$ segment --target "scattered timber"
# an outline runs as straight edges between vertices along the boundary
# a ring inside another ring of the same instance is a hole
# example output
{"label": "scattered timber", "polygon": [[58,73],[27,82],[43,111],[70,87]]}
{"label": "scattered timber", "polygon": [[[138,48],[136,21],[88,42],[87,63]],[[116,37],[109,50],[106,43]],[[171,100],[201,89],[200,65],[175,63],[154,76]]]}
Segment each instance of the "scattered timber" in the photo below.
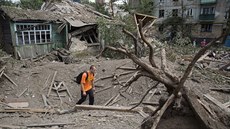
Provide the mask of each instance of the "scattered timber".
{"label": "scattered timber", "polygon": [[41,127],[54,126],[58,126],[71,125],[76,124],[74,123],[49,123],[45,124],[36,124],[26,125],[26,127]]}

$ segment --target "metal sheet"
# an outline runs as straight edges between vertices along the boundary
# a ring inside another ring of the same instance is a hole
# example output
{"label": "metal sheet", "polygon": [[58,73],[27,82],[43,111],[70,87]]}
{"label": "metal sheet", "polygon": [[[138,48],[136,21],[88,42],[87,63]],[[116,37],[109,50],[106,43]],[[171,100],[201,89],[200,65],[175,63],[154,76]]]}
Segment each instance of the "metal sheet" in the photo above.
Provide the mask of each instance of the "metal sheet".
{"label": "metal sheet", "polygon": [[64,18],[71,26],[78,27],[83,27],[81,26],[90,25],[82,22],[82,21],[72,18]]}

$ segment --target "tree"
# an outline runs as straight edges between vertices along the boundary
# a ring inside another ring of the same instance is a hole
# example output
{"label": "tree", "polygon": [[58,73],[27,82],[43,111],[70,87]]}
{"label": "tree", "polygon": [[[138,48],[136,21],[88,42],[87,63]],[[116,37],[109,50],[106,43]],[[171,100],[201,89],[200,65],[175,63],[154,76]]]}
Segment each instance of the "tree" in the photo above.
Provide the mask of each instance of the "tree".
{"label": "tree", "polygon": [[43,4],[43,0],[20,0],[19,6],[24,9],[30,9],[39,10],[40,9],[42,4]]}
{"label": "tree", "polygon": [[131,12],[129,13],[133,12],[131,13],[135,12],[149,15],[153,15],[154,7],[154,1],[152,0],[143,0],[139,1],[134,1],[139,3],[140,4],[130,5],[130,4],[125,2],[121,7],[120,5],[120,8],[125,10],[126,11]]}
{"label": "tree", "polygon": [[0,0],[0,5],[11,6],[17,6],[10,0]]}
{"label": "tree", "polygon": [[[122,53],[128,57],[135,63],[138,65],[138,66],[134,75],[127,81],[123,84],[121,84],[124,90],[123,89],[124,93],[129,87],[135,81],[142,76],[144,76],[148,77],[157,82],[155,86],[155,87],[160,83],[164,84],[167,89],[169,96],[165,103],[156,111],[151,115],[149,119],[153,119],[152,121],[152,125],[151,129],[156,129],[157,125],[159,122],[164,112],[165,112],[169,105],[173,103],[173,102],[178,103],[175,105],[180,105],[180,101],[182,96],[181,93],[183,88],[184,90],[184,85],[193,68],[195,64],[202,55],[215,44],[217,40],[223,38],[224,34],[212,41],[206,46],[198,51],[198,52],[190,63],[181,77],[177,76],[176,76],[168,69],[167,64],[165,48],[164,46],[160,46],[161,52],[161,66],[157,65],[154,58],[155,50],[157,48],[154,48],[153,44],[146,39],[144,34],[143,31],[142,24],[143,24],[141,20],[139,20],[138,23],[138,27],[139,33],[141,37],[142,43],[147,45],[149,49],[149,55],[148,62],[145,61],[140,58],[139,58],[123,45],[121,44],[120,43],[120,47],[108,46],[106,46],[102,53],[108,49],[114,51],[121,53]],[[156,39],[153,39],[155,45],[160,44]],[[125,32],[128,34],[132,37],[135,38],[132,34],[133,33],[129,33]],[[134,107],[129,110],[131,110],[136,107]],[[98,57],[101,55],[99,53]]]}

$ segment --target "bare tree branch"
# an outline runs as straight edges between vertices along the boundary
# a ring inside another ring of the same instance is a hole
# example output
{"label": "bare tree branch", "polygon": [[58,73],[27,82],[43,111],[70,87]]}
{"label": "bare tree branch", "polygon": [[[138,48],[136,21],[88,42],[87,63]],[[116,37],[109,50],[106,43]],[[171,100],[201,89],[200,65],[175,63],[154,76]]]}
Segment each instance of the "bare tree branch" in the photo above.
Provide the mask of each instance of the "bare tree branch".
{"label": "bare tree branch", "polygon": [[149,92],[159,84],[159,83],[158,81],[155,85],[148,89],[142,98],[139,102],[139,103],[134,106],[129,110],[131,110],[135,108],[140,105]]}
{"label": "bare tree branch", "polygon": [[188,66],[184,73],[184,74],[180,80],[180,81],[177,88],[175,89],[174,94],[177,94],[183,86],[185,82],[192,70],[195,64],[200,57],[209,49],[210,49],[210,47],[216,43],[216,41],[221,39],[222,37],[223,39],[224,34],[222,35],[209,43],[208,44],[208,45],[201,49],[199,51],[194,57],[190,64]]}
{"label": "bare tree branch", "polygon": [[[138,40],[132,33],[127,30],[123,28],[122,31],[123,32],[128,35],[132,37],[133,39],[133,40],[137,41]],[[136,42],[135,41],[135,43],[136,43]]]}
{"label": "bare tree branch", "polygon": [[157,66],[154,60],[154,48],[151,43],[148,42],[145,37],[142,30],[142,22],[143,21],[139,20],[139,24],[138,28],[140,33],[141,39],[146,43],[150,50],[149,59],[150,62],[153,67],[157,67]]}

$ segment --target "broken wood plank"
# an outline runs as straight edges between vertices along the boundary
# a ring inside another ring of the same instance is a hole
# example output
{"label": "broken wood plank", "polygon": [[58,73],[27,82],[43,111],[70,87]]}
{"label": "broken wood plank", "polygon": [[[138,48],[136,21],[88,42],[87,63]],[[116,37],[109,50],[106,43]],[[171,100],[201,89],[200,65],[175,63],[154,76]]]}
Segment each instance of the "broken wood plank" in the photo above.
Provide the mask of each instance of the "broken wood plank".
{"label": "broken wood plank", "polygon": [[223,104],[223,105],[227,108],[230,106],[230,101]]}
{"label": "broken wood plank", "polygon": [[13,84],[17,87],[19,86],[8,76],[4,73],[2,74]]}
{"label": "broken wood plank", "polygon": [[216,116],[214,112],[209,108],[209,104],[208,103],[204,104],[204,100],[203,102],[199,99],[196,100],[205,108],[205,110],[209,111],[207,112],[211,114],[210,115],[214,118],[216,118]]}
{"label": "broken wood plank", "polygon": [[120,95],[121,94],[117,94],[115,98],[114,98],[110,104],[110,106],[114,104],[118,99]]}
{"label": "broken wood plank", "polygon": [[138,70],[136,68],[128,67],[119,67],[115,69],[129,70]]}
{"label": "broken wood plank", "polygon": [[108,105],[111,106],[121,100],[121,98],[119,99],[115,99]]}
{"label": "broken wood plank", "polygon": [[5,67],[6,68],[5,64],[0,70],[0,72],[4,71]]}
{"label": "broken wood plank", "polygon": [[8,105],[13,108],[25,108],[29,107],[29,102],[26,101],[22,102],[24,101],[20,102],[9,102]]}
{"label": "broken wood plank", "polygon": [[185,95],[185,99],[189,102],[190,107],[191,107],[196,115],[197,118],[201,121],[202,121],[204,127],[202,128],[213,129],[227,129],[223,123],[217,120],[214,120],[212,116],[207,111],[197,100],[197,98],[203,99],[202,94],[203,93],[201,93],[197,90],[189,88],[190,87],[185,87],[184,89],[186,93]]}
{"label": "broken wood plank", "polygon": [[56,70],[53,76],[51,84],[49,88],[49,90],[47,96],[48,98],[50,94],[53,86],[55,77],[56,77],[57,72]]}
{"label": "broken wood plank", "polygon": [[[153,102],[145,101],[141,103],[145,105],[159,106],[159,102]],[[139,103],[140,102],[133,102],[128,105],[135,105]]]}
{"label": "broken wood plank", "polygon": [[24,94],[28,89],[28,87],[26,88],[18,95],[17,96],[18,98]]}
{"label": "broken wood plank", "polygon": [[9,109],[4,109],[0,110],[0,113],[12,113],[21,112],[36,113],[58,113],[53,109],[45,109],[31,108],[11,108]]}
{"label": "broken wood plank", "polygon": [[205,94],[204,96],[209,100],[216,105],[221,109],[226,112],[230,112],[230,110],[224,106],[221,102],[216,99],[209,94]]}
{"label": "broken wood plank", "polygon": [[100,90],[95,91],[95,94],[106,90],[112,88],[114,86],[110,86],[106,87]]}
{"label": "broken wood plank", "polygon": [[10,125],[0,124],[0,125],[1,129],[23,129],[27,127],[21,126]]}
{"label": "broken wood plank", "polygon": [[131,107],[126,107],[122,106],[116,107],[118,106],[107,106],[93,105],[75,105],[74,109],[75,107],[75,109],[90,110],[105,110],[114,111],[129,112],[136,112],[140,110],[142,110],[142,108],[138,108],[131,110],[130,111]]}
{"label": "broken wood plank", "polygon": [[140,110],[138,111],[137,112],[144,118],[148,117],[149,115],[144,112],[145,111]]}
{"label": "broken wood plank", "polygon": [[46,80],[42,89],[43,90],[47,87],[48,81],[51,75],[49,74]]}
{"label": "broken wood plank", "polygon": [[42,96],[43,102],[46,108],[48,106],[47,101],[47,99],[45,95],[43,93]]}
{"label": "broken wood plank", "polygon": [[230,88],[212,88],[209,90],[215,91],[227,93],[230,93]]}
{"label": "broken wood plank", "polygon": [[1,105],[3,105],[7,106],[11,108],[13,108],[13,107],[7,104],[8,103],[0,102]]}
{"label": "broken wood plank", "polygon": [[1,71],[0,75],[0,79],[1,78],[4,72],[5,71]]}
{"label": "broken wood plank", "polygon": [[53,126],[58,126],[71,125],[76,124],[72,122],[70,123],[54,123],[40,124],[34,124],[26,125],[26,127],[40,127]]}
{"label": "broken wood plank", "polygon": [[228,62],[228,63],[220,68],[219,69],[219,70],[223,70],[227,69],[230,65],[230,62]]}
{"label": "broken wood plank", "polygon": [[150,92],[150,96],[145,100],[149,102],[156,92],[157,90],[156,88],[151,94]]}
{"label": "broken wood plank", "polygon": [[105,101],[107,102],[103,105],[106,106],[117,96],[115,95],[112,97],[107,101]]}
{"label": "broken wood plank", "polygon": [[73,100],[73,98],[68,88],[63,81],[63,84],[66,89],[71,101]]}

